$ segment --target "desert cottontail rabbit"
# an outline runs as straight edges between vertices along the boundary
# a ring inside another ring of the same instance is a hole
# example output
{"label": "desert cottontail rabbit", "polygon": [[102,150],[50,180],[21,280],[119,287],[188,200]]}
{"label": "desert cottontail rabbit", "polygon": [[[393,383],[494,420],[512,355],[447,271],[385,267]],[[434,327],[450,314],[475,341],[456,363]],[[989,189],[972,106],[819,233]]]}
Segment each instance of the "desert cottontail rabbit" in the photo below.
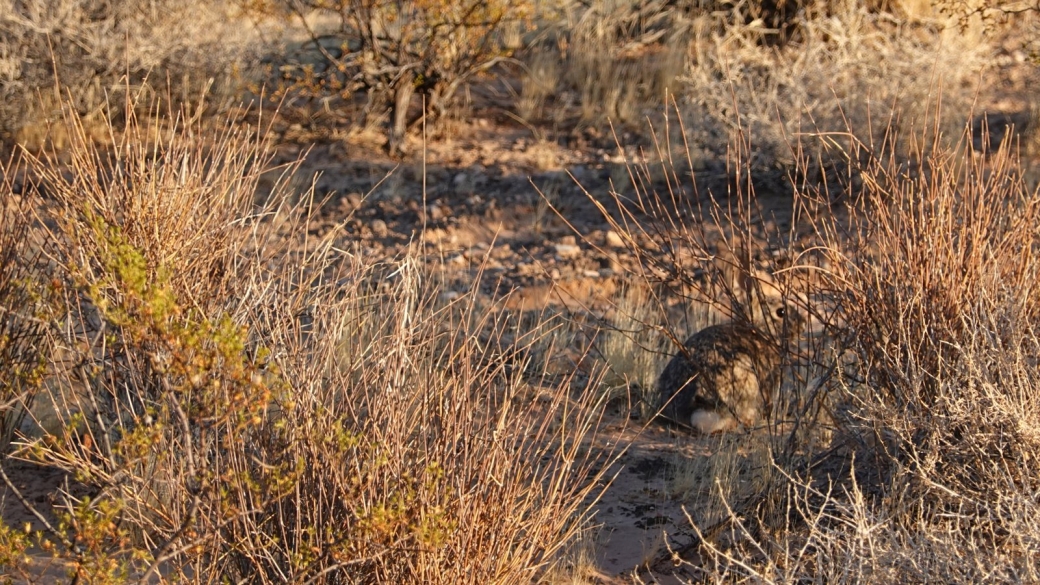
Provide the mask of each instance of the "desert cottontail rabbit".
{"label": "desert cottontail rabbit", "polygon": [[740,426],[753,427],[769,410],[773,393],[779,385],[781,374],[781,339],[783,334],[792,337],[800,332],[804,321],[795,309],[784,302],[775,287],[769,284],[772,294],[761,295],[763,307],[757,311],[756,320],[766,318],[772,323],[758,326],[745,322],[733,322],[706,327],[686,339],[680,352],[668,362],[657,381],[660,416],[666,419],[704,434],[732,430]]}

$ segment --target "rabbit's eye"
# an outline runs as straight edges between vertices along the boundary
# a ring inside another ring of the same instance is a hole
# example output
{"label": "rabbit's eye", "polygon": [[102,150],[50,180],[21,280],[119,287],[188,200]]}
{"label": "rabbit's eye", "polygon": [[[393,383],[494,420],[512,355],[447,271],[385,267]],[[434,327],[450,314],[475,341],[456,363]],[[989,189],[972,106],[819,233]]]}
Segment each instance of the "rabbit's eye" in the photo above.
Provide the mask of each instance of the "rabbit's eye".
{"label": "rabbit's eye", "polygon": [[778,308],[775,313],[778,318],[784,318],[786,315],[786,310],[783,308]]}

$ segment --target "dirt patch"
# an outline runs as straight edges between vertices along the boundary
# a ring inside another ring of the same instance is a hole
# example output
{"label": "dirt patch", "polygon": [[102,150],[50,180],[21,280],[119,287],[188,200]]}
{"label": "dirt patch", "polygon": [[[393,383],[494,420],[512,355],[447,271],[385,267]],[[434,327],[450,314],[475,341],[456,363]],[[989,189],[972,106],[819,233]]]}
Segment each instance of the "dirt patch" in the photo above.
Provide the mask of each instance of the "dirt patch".
{"label": "dirt patch", "polygon": [[688,548],[697,538],[689,522],[686,507],[691,506],[676,491],[674,483],[677,463],[684,457],[705,457],[710,455],[711,439],[694,437],[654,424],[643,429],[633,428],[618,431],[619,422],[609,423],[607,435],[618,441],[628,441],[629,448],[609,474],[613,478],[610,487],[596,505],[594,521],[599,527],[596,560],[600,583],[630,583],[636,574],[645,579],[652,577],[662,583],[676,583],[693,576],[678,569],[670,561],[669,549],[676,551]]}

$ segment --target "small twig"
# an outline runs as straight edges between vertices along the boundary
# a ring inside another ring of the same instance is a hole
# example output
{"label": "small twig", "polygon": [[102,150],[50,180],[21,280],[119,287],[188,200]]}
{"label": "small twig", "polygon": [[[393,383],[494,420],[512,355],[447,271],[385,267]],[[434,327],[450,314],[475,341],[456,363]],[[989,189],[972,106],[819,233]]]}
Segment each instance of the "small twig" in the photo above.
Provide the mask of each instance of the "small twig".
{"label": "small twig", "polygon": [[403,537],[393,544],[376,553],[366,557],[339,562],[323,569],[302,584],[305,585],[311,585],[319,581],[320,578],[332,572],[345,567],[357,565],[370,562],[378,559],[390,552],[398,552],[402,549],[395,548],[403,541]]}

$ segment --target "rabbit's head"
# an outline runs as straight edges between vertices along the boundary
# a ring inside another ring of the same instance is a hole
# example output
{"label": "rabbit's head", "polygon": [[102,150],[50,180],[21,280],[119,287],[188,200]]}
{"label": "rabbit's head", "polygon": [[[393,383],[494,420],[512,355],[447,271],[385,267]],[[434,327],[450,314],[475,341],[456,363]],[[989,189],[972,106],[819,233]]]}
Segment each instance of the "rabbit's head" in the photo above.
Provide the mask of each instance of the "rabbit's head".
{"label": "rabbit's head", "polygon": [[761,315],[756,315],[756,319],[767,319],[769,329],[778,335],[783,335],[789,338],[797,337],[805,330],[806,320],[802,308],[806,304],[797,302],[801,299],[792,294],[766,298],[762,302]]}
{"label": "rabbit's head", "polygon": [[783,286],[767,273],[756,271],[741,279],[741,289],[750,314],[750,319],[756,327],[772,332],[778,336],[795,337],[803,332],[807,324],[804,309],[807,305],[803,296]]}

